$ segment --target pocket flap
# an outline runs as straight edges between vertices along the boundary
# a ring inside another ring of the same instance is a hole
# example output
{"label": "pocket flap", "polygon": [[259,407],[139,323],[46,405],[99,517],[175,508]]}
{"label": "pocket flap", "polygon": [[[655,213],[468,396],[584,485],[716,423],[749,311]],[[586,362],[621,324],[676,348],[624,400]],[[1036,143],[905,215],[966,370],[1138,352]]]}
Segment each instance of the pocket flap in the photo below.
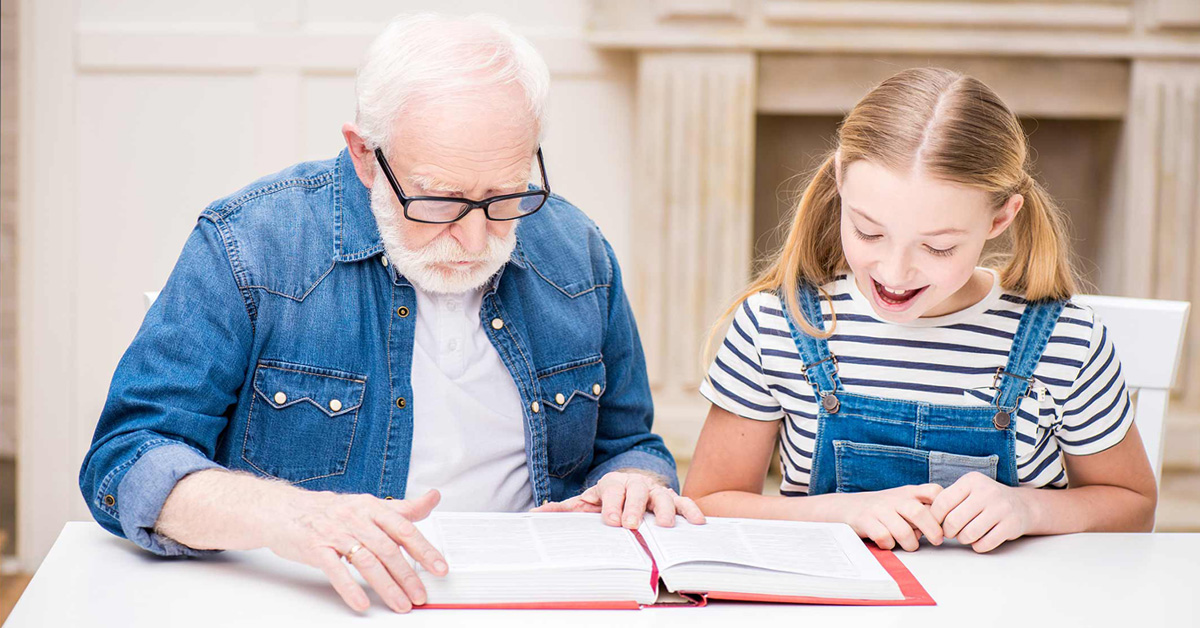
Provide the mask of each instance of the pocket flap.
{"label": "pocket flap", "polygon": [[274,361],[260,361],[256,370],[253,385],[255,392],[267,403],[277,409],[304,402],[312,404],[330,417],[335,417],[355,410],[361,406],[365,390],[365,377],[342,371]]}
{"label": "pocket flap", "polygon": [[547,374],[539,376],[539,384],[544,404],[562,412],[574,399],[585,398],[596,402],[606,390],[605,368],[601,359],[597,357],[591,361],[586,361],[581,364],[570,363],[557,367],[546,369]]}

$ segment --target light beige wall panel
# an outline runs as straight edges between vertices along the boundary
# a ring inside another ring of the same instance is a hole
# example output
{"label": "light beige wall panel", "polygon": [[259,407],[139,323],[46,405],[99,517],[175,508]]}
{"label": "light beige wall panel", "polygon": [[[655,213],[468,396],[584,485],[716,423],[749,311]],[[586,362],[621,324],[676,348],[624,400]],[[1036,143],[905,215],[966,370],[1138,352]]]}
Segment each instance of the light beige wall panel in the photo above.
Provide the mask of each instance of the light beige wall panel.
{"label": "light beige wall panel", "polygon": [[[630,62],[618,76],[607,80],[556,78],[551,96],[547,137],[544,141],[546,165],[552,188],[577,206],[595,221],[612,245],[623,267],[627,269],[633,262],[631,255],[631,229],[636,228],[639,212],[631,206],[633,144],[632,119],[632,66]],[[631,273],[626,269],[625,278],[627,284],[631,279]]]}
{"label": "light beige wall panel", "polygon": [[[74,286],[78,307],[74,321],[76,342],[75,386],[79,399],[74,415],[79,424],[67,460],[82,460],[104,402],[116,364],[139,327],[144,314],[143,292],[161,290],[201,210],[215,199],[233,192],[250,181],[246,174],[255,171],[255,110],[245,102],[254,92],[250,77],[216,76],[89,75],[79,78],[76,116],[78,132],[77,171],[78,179],[77,263]],[[81,498],[75,503],[74,514],[82,518],[90,516]]]}
{"label": "light beige wall panel", "polygon": [[308,23],[386,22],[398,13],[432,11],[462,15],[485,13],[504,18],[520,30],[544,28],[580,30],[585,23],[588,4],[587,0],[443,0],[434,5],[425,0],[309,0],[302,3],[304,18]]}
{"label": "light beige wall panel", "polygon": [[206,0],[202,2],[182,2],[155,0],[79,0],[78,5],[78,21],[82,23],[100,22],[133,25],[158,24],[188,24],[194,26],[220,24],[240,24],[248,27],[254,24],[256,16],[256,6],[270,3],[241,0]]}
{"label": "light beige wall panel", "polygon": [[297,106],[300,110],[300,160],[318,160],[332,158],[346,146],[341,133],[341,124],[353,121],[355,112],[354,77],[350,74],[312,75],[302,77],[300,102]]}

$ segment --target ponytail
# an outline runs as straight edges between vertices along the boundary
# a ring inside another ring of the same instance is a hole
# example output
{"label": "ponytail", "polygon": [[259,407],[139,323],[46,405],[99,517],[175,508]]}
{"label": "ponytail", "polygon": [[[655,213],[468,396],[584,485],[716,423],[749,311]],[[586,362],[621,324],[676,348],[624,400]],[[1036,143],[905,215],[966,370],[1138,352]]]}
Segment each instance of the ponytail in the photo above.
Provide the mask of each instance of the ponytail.
{"label": "ponytail", "polygon": [[1026,173],[1020,185],[1020,192],[1024,197],[1024,204],[1010,227],[1011,248],[1007,259],[1000,271],[1001,283],[1004,288],[1023,295],[1027,301],[1036,301],[1047,299],[1060,300],[1068,298],[1077,292],[1078,281],[1071,264],[1070,247],[1066,222],[1060,209],[1043,187]]}
{"label": "ponytail", "polygon": [[832,337],[836,322],[836,312],[827,331],[821,331],[818,327],[819,321],[808,321],[801,313],[797,296],[800,281],[805,281],[815,286],[825,294],[821,286],[829,281],[846,266],[840,235],[840,197],[837,187],[836,158],[831,152],[816,170],[794,210],[788,235],[770,265],[761,271],[748,287],[727,307],[710,330],[703,346],[703,364],[709,363],[715,354],[714,345],[737,309],[746,299],[760,292],[773,292],[778,294],[790,318],[808,335],[818,338]]}

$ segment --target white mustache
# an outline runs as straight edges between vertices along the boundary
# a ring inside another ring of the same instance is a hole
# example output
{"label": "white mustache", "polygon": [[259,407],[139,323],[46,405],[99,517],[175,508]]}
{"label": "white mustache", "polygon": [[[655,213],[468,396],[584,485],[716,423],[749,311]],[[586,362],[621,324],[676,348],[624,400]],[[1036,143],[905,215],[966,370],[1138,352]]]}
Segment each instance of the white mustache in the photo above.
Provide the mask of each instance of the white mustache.
{"label": "white mustache", "polygon": [[[477,253],[470,253],[449,233],[442,234],[418,249],[408,249],[403,243],[403,228],[404,222],[399,204],[383,177],[379,172],[371,192],[371,205],[384,246],[396,269],[421,289],[437,293],[457,293],[478,288],[499,270],[510,257],[516,245],[516,229],[511,229],[505,237],[488,234],[485,249]],[[464,262],[468,263],[468,267],[452,267]],[[450,269],[434,270],[447,265],[453,265]]]}

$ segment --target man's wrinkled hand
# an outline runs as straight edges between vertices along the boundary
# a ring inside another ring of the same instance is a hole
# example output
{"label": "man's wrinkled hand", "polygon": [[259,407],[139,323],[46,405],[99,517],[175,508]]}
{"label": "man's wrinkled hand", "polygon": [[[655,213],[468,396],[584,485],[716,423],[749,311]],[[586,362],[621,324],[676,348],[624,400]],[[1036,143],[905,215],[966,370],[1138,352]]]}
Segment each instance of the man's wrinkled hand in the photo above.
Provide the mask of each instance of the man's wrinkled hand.
{"label": "man's wrinkled hand", "polygon": [[385,500],[366,494],[353,495],[324,492],[303,492],[294,497],[285,510],[283,525],[273,531],[267,546],[281,557],[320,568],[347,605],[360,612],[368,609],[369,601],[364,590],[351,575],[345,563],[351,564],[394,612],[406,612],[427,601],[424,585],[404,556],[405,551],[434,575],[446,575],[448,568],[442,556],[422,535],[412,523],[425,518],[441,499],[435,490],[413,500]]}
{"label": "man's wrinkled hand", "polygon": [[705,521],[704,515],[692,499],[678,495],[674,490],[658,479],[643,473],[615,471],[604,475],[597,484],[589,488],[578,496],[561,502],[553,502],[534,509],[534,512],[601,512],[603,521],[609,525],[635,529],[639,526],[646,512],[653,512],[658,526],[673,527],[676,514],[681,515],[690,523],[702,525]]}

